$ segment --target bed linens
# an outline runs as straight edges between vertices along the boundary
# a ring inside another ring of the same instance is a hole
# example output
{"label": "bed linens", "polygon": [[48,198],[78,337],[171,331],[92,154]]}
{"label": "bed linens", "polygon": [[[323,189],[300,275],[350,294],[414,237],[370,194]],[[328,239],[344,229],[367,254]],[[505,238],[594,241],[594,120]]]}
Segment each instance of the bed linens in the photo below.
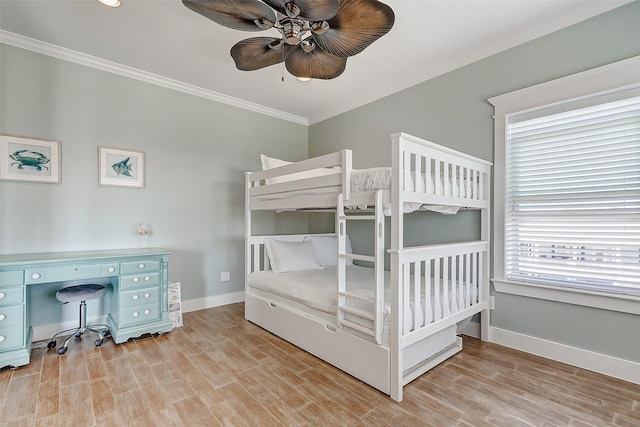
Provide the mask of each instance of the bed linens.
{"label": "bed linens", "polygon": [[[337,268],[330,266],[319,270],[296,271],[281,273],[276,273],[269,271],[255,271],[248,276],[248,285],[261,290],[293,301],[316,310],[335,315],[337,308]],[[346,268],[347,289],[354,294],[373,298],[375,287],[375,281],[372,268],[351,265]],[[390,272],[385,270],[385,302],[383,332],[389,335],[390,309]],[[409,305],[403,314],[405,334],[415,328],[412,322],[415,305],[413,295],[411,295]],[[352,302],[353,306],[365,309],[373,308],[366,303],[357,300]],[[424,290],[421,295],[421,307],[425,306],[426,302]],[[371,325],[363,323],[363,319],[349,319],[370,327]],[[436,302],[431,297],[432,305]],[[424,323],[416,326],[422,327]],[[424,279],[422,283],[424,288]]]}
{"label": "bed linens", "polygon": [[[391,167],[376,167],[365,169],[353,169],[351,176],[351,185],[350,192],[355,193],[391,189]],[[329,186],[274,193],[267,195],[258,196],[256,200],[275,200],[309,196],[315,196],[331,194],[338,194],[342,189],[338,186]],[[418,186],[418,192],[427,189],[428,194],[445,195],[444,180],[436,180],[434,176],[428,176],[423,173],[418,183],[413,172],[409,190],[414,192]],[[419,203],[405,202],[404,207],[404,213],[410,213],[422,208],[445,214],[456,214],[460,207],[435,205],[423,205]],[[457,180],[455,186],[449,179],[449,186],[451,190],[451,195],[455,197],[465,197],[467,192],[464,181]],[[391,210],[389,203],[385,203],[383,210],[384,216],[390,216]],[[294,175],[287,176],[287,180],[294,179]],[[361,209],[366,209],[368,206],[357,206]],[[272,183],[285,181],[276,181]]]}

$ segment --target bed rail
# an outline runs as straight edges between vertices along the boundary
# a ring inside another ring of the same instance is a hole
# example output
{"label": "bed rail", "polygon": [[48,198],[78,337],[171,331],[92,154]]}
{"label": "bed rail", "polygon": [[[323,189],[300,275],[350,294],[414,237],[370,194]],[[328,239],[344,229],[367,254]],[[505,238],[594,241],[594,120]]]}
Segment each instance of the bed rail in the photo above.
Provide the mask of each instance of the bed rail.
{"label": "bed rail", "polygon": [[[266,210],[316,208],[336,208],[336,195],[342,193],[347,200],[350,194],[350,182],[352,167],[352,155],[351,150],[345,149],[337,152],[261,171],[246,173],[246,190],[248,210]],[[270,197],[277,197],[282,193],[298,192],[297,196],[284,199],[278,198],[270,201]],[[324,187],[328,190],[323,194],[304,194],[304,190],[311,190]]]}
{"label": "bed rail", "polygon": [[491,163],[475,157],[404,133],[392,134],[393,150],[399,160],[394,166],[397,170],[393,178],[401,197],[402,201],[422,204],[454,206],[483,209],[487,207],[487,196],[489,192],[489,180]]}

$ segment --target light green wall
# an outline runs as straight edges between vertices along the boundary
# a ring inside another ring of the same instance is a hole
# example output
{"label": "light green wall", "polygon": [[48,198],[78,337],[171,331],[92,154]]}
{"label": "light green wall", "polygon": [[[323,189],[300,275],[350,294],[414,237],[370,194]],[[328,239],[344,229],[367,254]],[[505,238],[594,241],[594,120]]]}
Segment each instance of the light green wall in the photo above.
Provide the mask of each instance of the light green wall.
{"label": "light green wall", "polygon": [[[486,101],[490,97],[610,63],[640,54],[640,1],[628,5],[446,74],[380,100],[311,126],[309,132],[309,155],[315,156],[345,148],[352,148],[355,168],[390,165],[390,134],[403,131],[488,160],[493,160],[493,107]],[[640,362],[640,347],[637,342],[640,317],[626,314],[496,293],[496,310],[492,312],[492,325],[500,328]],[[425,235],[427,242],[447,238],[446,229],[459,235],[477,219],[470,215],[433,220],[426,216],[408,225],[405,236]],[[368,245],[366,237],[350,234],[355,247]],[[402,65],[398,64],[398,78],[402,77]]]}
{"label": "light green wall", "polygon": [[[0,182],[0,252],[5,253],[39,252],[147,246],[160,246],[170,249],[169,280],[182,282],[183,299],[194,299],[244,290],[244,170],[260,170],[259,153],[265,153],[294,160],[308,158],[308,131],[306,127],[139,81],[9,46],[0,43],[0,133],[61,141],[62,151],[62,184]],[[146,189],[137,189],[97,186],[97,146],[137,150],[146,152]],[[258,215],[256,227],[261,232],[276,231],[287,221],[302,232],[308,227],[304,217]],[[136,224],[142,220],[153,231],[146,244],[136,233]],[[220,282],[221,271],[231,271],[231,282]],[[47,323],[48,319],[34,319],[37,324]]]}

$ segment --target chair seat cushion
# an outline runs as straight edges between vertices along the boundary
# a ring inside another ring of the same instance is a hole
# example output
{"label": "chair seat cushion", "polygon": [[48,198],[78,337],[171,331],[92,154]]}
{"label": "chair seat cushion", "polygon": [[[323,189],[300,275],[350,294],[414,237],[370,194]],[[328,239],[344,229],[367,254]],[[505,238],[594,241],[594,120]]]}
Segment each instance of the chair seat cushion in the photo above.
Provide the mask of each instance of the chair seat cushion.
{"label": "chair seat cushion", "polygon": [[56,298],[61,302],[77,302],[100,298],[106,293],[106,288],[104,285],[96,284],[84,284],[80,285],[76,285],[63,288],[57,291]]}

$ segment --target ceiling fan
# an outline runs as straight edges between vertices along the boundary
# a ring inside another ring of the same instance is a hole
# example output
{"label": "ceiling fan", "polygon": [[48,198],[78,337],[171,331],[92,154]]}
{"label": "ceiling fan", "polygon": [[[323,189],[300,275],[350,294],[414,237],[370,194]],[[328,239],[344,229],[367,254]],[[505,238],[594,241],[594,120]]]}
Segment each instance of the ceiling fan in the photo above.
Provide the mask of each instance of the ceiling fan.
{"label": "ceiling fan", "polygon": [[376,0],[182,0],[186,7],[221,25],[237,30],[260,31],[275,28],[281,33],[281,37],[255,37],[242,40],[233,46],[230,52],[238,70],[252,71],[283,62],[288,72],[299,78],[332,79],[342,74],[346,67],[347,58],[360,52],[391,30],[395,17],[391,7]]}

